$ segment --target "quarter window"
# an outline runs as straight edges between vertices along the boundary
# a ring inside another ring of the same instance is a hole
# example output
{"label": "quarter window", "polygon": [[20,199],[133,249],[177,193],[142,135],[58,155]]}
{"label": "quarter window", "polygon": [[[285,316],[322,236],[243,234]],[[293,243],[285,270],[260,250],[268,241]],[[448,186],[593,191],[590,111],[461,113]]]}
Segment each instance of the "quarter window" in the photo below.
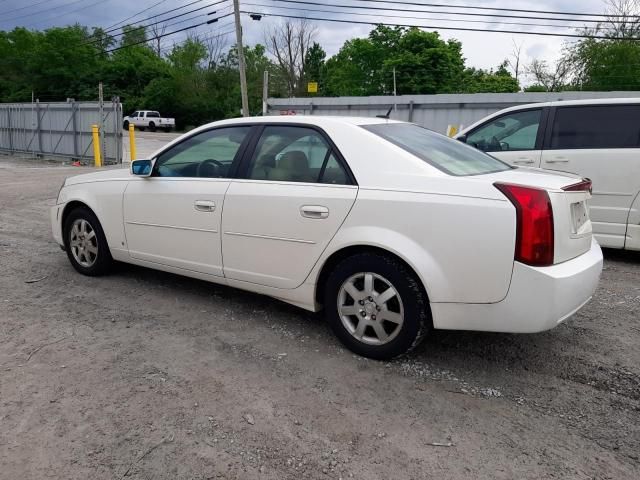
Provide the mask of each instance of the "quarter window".
{"label": "quarter window", "polygon": [[320,133],[313,129],[302,127],[280,126],[266,126],[261,136],[249,166],[248,175],[249,179],[317,183],[348,184],[348,177],[343,167],[338,161],[328,144]]}
{"label": "quarter window", "polygon": [[532,110],[509,113],[493,120],[468,135],[466,143],[485,152],[514,151],[534,150],[536,147],[536,141],[542,112],[539,108],[538,110]]}
{"label": "quarter window", "polygon": [[640,138],[640,105],[598,105],[592,106],[560,107],[556,111],[551,136],[550,149],[577,149],[634,148],[639,146]]}
{"label": "quarter window", "polygon": [[232,165],[235,160],[241,145],[252,127],[230,127],[206,131],[192,136],[159,155],[156,162],[154,176],[165,177],[193,177],[216,178],[228,178]]}

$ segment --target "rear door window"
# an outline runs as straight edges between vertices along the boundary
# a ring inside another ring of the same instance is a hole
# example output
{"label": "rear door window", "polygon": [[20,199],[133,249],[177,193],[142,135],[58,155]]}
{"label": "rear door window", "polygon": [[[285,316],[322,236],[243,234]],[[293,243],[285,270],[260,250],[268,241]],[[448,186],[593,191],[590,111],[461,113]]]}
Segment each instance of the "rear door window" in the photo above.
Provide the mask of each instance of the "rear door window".
{"label": "rear door window", "polygon": [[466,143],[485,152],[518,151],[535,150],[539,127],[542,115],[542,109],[512,112],[496,118],[481,126],[468,135]]}
{"label": "rear door window", "polygon": [[591,105],[583,106],[557,107],[554,119],[549,142],[549,149],[600,149],[623,148],[637,148],[640,144],[640,105]]}

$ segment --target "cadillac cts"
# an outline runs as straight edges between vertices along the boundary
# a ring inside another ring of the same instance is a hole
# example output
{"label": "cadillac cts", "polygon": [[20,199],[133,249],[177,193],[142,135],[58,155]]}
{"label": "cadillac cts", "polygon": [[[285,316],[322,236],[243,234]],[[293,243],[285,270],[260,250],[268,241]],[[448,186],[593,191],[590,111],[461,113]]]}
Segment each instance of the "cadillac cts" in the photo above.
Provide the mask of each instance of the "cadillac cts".
{"label": "cadillac cts", "polygon": [[234,119],[205,125],[173,141],[147,160],[132,161],[130,170],[109,170],[67,178],[51,211],[53,234],[78,272],[88,275],[104,274],[114,260],[189,276],[264,294],[315,312],[322,308],[334,332],[346,346],[359,354],[383,360],[406,352],[418,345],[431,328],[526,333],[553,328],[587,303],[596,288],[602,268],[602,251],[593,239],[587,204],[591,194],[591,182],[575,176],[510,166],[468,146],[412,124],[371,118],[325,118],[308,116]]}

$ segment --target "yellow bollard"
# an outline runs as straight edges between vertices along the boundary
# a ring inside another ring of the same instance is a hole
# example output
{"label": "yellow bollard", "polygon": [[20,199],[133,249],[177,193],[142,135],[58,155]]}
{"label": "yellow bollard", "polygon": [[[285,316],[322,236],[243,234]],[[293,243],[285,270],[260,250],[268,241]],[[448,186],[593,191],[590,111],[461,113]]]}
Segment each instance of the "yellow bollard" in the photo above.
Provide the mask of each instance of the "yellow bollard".
{"label": "yellow bollard", "polygon": [[458,126],[454,125],[448,125],[447,129],[447,133],[446,133],[448,137],[453,138],[458,132],[459,131]]}
{"label": "yellow bollard", "polygon": [[94,161],[95,167],[102,167],[101,152],[100,145],[99,130],[98,125],[93,124],[92,127],[93,146],[94,150]]}
{"label": "yellow bollard", "polygon": [[136,155],[135,136],[135,128],[133,124],[129,122],[129,130],[130,152],[130,160],[132,161],[136,159]]}

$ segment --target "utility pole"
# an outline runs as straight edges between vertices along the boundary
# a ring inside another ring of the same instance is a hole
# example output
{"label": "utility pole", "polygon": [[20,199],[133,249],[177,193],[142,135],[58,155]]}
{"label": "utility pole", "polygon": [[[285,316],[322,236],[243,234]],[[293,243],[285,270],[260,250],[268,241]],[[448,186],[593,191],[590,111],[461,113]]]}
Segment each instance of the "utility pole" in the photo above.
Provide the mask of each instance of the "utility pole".
{"label": "utility pole", "polygon": [[246,72],[245,61],[242,38],[242,29],[240,19],[239,0],[233,0],[234,8],[236,39],[236,47],[238,55],[238,59],[240,75],[242,106],[242,115],[245,117],[249,116],[248,96],[247,89]]}
{"label": "utility pole", "polygon": [[[397,94],[396,89],[396,70],[394,66],[393,69],[393,94],[395,98]],[[397,109],[397,105],[394,97],[394,111],[398,110]]]}
{"label": "utility pole", "polygon": [[268,96],[268,88],[269,76],[269,72],[265,70],[263,76],[263,83],[262,106],[262,116],[266,116],[268,112],[268,106],[267,102]]}

